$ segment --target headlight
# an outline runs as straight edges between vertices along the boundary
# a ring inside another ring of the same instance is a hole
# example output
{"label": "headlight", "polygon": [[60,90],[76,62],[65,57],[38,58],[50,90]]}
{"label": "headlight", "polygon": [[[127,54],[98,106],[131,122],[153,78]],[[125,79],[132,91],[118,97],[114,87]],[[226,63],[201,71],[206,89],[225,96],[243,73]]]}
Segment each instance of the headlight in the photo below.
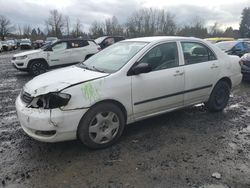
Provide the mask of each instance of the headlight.
{"label": "headlight", "polygon": [[22,60],[27,58],[27,55],[23,55],[25,56],[18,56],[17,55],[16,60]]}
{"label": "headlight", "polygon": [[43,95],[33,98],[32,102],[27,106],[33,108],[37,108],[52,109],[62,107],[67,105],[71,97],[71,95],[63,93],[48,93],[50,94]]}

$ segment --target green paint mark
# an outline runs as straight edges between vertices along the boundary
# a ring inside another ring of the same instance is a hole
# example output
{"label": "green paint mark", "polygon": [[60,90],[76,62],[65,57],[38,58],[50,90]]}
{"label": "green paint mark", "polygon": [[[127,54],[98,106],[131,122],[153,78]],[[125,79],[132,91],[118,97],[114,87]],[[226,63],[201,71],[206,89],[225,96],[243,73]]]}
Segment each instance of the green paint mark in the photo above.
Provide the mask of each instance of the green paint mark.
{"label": "green paint mark", "polygon": [[81,89],[83,93],[85,98],[91,102],[98,100],[100,97],[99,91],[89,82],[87,82],[83,84],[81,88]]}

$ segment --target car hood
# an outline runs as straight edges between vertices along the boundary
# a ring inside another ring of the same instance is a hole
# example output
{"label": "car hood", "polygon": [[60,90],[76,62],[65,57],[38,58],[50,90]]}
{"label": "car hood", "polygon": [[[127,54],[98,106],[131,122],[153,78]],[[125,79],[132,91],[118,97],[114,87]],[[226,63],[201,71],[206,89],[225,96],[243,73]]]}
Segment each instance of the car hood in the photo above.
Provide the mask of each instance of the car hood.
{"label": "car hood", "polygon": [[28,55],[34,54],[42,51],[43,50],[40,49],[36,50],[32,50],[20,53],[14,55],[14,57],[16,57]]}
{"label": "car hood", "polygon": [[67,87],[85,82],[91,80],[107,76],[110,74],[106,73],[102,73],[94,71],[88,70],[76,66],[73,66],[69,67],[63,68],[46,73],[45,73],[34,78],[30,81],[24,86],[24,91],[28,93],[33,97],[34,97],[52,92],[57,92]]}

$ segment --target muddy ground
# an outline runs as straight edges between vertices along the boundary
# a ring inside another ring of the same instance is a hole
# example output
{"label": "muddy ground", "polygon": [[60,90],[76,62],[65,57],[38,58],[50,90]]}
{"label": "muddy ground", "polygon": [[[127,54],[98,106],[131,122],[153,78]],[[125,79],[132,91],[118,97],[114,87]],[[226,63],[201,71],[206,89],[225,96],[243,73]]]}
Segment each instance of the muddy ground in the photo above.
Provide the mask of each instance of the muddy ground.
{"label": "muddy ground", "polygon": [[[20,72],[11,67],[10,60],[13,52],[0,54],[0,180],[0,187],[91,187],[95,188],[110,187],[156,187],[179,188],[191,187],[216,188],[246,188],[250,186],[250,83],[243,82],[231,95],[229,106],[221,113],[210,113],[202,106],[188,108],[136,123],[128,126],[119,143],[107,149],[94,151],[83,147],[79,141],[74,141],[50,144],[36,141],[28,137],[22,130],[18,122],[14,105],[15,100],[23,85],[32,78],[25,73]],[[211,176],[214,172],[218,172],[222,177],[218,179]]]}

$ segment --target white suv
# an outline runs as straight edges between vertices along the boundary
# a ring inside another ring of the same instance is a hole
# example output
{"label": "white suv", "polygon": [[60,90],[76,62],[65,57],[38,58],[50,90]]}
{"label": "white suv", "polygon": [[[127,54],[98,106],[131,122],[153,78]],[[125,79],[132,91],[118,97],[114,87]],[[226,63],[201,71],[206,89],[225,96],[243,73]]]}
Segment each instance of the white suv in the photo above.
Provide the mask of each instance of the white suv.
{"label": "white suv", "polygon": [[45,72],[49,69],[54,67],[58,67],[67,65],[74,64],[81,62],[85,60],[100,50],[100,48],[95,42],[91,40],[75,39],[68,39],[64,40],[60,40],[55,42],[56,43],[46,45],[40,49],[36,50],[33,50],[16,54],[13,56],[12,61],[13,66],[19,70],[28,71],[30,74],[37,75],[41,74]]}
{"label": "white suv", "polygon": [[80,64],[71,67],[49,72],[34,78],[26,84],[16,101],[16,107],[21,126],[26,133],[37,140],[48,142],[54,142],[79,138],[87,146],[93,148],[103,148],[115,143],[122,133],[126,124],[195,104],[204,103],[210,111],[220,111],[224,109],[229,99],[230,91],[241,82],[242,76],[238,57],[228,55],[212,44],[200,39],[184,37],[147,37],[121,41],[112,45]]}

